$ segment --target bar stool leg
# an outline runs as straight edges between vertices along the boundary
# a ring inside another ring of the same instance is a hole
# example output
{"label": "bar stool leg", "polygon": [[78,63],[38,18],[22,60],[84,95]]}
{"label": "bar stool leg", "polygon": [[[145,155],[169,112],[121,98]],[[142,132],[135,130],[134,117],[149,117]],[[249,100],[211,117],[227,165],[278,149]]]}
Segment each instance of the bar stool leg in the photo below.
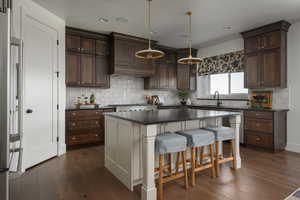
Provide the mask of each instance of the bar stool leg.
{"label": "bar stool leg", "polygon": [[159,189],[158,187],[159,193],[159,199],[162,200],[163,200],[163,183],[164,167],[164,155],[160,155],[159,158]]}
{"label": "bar stool leg", "polygon": [[169,162],[169,173],[171,177],[172,174],[172,154],[170,154],[172,153],[168,154]]}
{"label": "bar stool leg", "polygon": [[188,179],[188,175],[186,163],[186,152],[182,152],[183,167],[185,179],[185,189],[188,189],[188,184],[189,186]]}
{"label": "bar stool leg", "polygon": [[179,151],[177,154],[176,168],[176,174],[180,173],[179,172],[180,162],[180,157],[181,153]]}
{"label": "bar stool leg", "polygon": [[219,159],[219,155],[220,149],[219,150],[220,144],[220,143],[218,140],[216,143],[216,148],[215,161],[216,175],[218,178],[220,173]]}
{"label": "bar stool leg", "polygon": [[230,141],[231,151],[231,155],[233,158],[233,159],[232,166],[233,164],[232,168],[235,169],[236,169],[236,164],[235,149],[235,139],[234,139]]}
{"label": "bar stool leg", "polygon": [[214,160],[214,145],[212,144],[210,144],[210,157],[212,166],[211,171],[212,178],[215,178],[216,176],[216,172]]}
{"label": "bar stool leg", "polygon": [[195,163],[196,165],[195,160],[196,160],[195,157],[195,148],[192,148],[191,151],[192,156],[191,160],[192,168],[191,174],[192,186],[195,186]]}

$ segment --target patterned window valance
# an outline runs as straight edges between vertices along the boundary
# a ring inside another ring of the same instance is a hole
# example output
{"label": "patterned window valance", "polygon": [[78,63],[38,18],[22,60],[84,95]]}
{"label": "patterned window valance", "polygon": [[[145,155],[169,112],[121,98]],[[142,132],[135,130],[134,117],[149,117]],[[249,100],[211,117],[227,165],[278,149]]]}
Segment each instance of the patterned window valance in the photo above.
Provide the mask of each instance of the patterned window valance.
{"label": "patterned window valance", "polygon": [[236,51],[238,52],[233,52],[221,55],[205,58],[203,60],[201,64],[199,64],[198,72],[199,76],[202,76],[212,74],[223,73],[240,72],[244,71],[244,61],[243,63],[244,57],[244,51]]}

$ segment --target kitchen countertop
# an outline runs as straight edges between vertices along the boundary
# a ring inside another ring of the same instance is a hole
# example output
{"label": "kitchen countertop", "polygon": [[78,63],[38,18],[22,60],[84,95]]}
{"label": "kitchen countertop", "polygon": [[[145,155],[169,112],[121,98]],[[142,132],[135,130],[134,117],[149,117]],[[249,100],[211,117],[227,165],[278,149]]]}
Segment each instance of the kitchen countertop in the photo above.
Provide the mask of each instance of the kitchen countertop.
{"label": "kitchen countertop", "polygon": [[203,110],[191,109],[168,109],[164,110],[147,111],[133,112],[125,112],[109,113],[105,114],[105,115],[133,122],[145,125],[174,122],[185,121],[214,118],[218,117],[233,116],[242,114],[238,112],[218,111]]}
{"label": "kitchen countertop", "polygon": [[104,107],[92,108],[67,108],[66,111],[71,111],[86,110],[102,110],[111,109],[115,109],[115,107],[111,106],[102,106]]}
{"label": "kitchen countertop", "polygon": [[248,107],[246,106],[242,107],[226,106],[218,106],[220,107],[213,105],[189,105],[190,109],[191,107],[195,108],[195,107],[197,108],[214,109],[227,110],[225,109],[230,110],[243,110],[256,111],[273,112],[279,112],[283,111],[286,112],[290,110],[288,109],[273,109],[257,108]]}

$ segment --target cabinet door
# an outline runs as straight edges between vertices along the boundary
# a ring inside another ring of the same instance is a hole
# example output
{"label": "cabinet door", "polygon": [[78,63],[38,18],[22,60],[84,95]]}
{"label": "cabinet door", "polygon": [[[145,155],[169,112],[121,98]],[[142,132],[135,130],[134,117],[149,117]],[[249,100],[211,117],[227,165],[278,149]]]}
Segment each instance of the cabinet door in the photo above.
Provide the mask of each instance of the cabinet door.
{"label": "cabinet door", "polygon": [[263,35],[263,40],[262,49],[270,49],[279,48],[281,45],[281,31],[277,31],[273,32],[267,33]]}
{"label": "cabinet door", "polygon": [[92,39],[81,38],[81,52],[84,53],[91,54],[95,54],[95,41],[96,40]]}
{"label": "cabinet door", "polygon": [[97,40],[96,41],[96,55],[105,56],[109,54],[108,42],[107,41]]}
{"label": "cabinet door", "polygon": [[177,81],[176,64],[168,64],[168,88],[173,89],[177,89]]}
{"label": "cabinet door", "polygon": [[189,86],[190,82],[190,70],[189,66],[180,64],[178,64],[177,69],[177,88],[180,90],[189,90],[190,84]]}
{"label": "cabinet door", "polygon": [[109,68],[108,60],[107,56],[96,56],[95,74],[95,86],[98,87],[105,88],[109,88],[110,86],[110,77],[108,72]]}
{"label": "cabinet door", "polygon": [[280,53],[280,49],[274,49],[276,50],[272,50],[264,51],[262,55],[262,78],[261,82],[263,87],[280,87],[281,83],[281,64]]}
{"label": "cabinet door", "polygon": [[66,57],[66,84],[69,86],[78,86],[80,83],[80,54],[77,53],[67,52]]}
{"label": "cabinet door", "polygon": [[255,52],[261,49],[262,43],[262,37],[260,36],[255,36],[253,37],[246,38],[244,39],[245,49],[245,53],[250,53]]}
{"label": "cabinet door", "polygon": [[84,86],[94,86],[94,82],[95,66],[95,57],[94,55],[82,54],[81,57],[81,85]]}
{"label": "cabinet door", "polygon": [[251,53],[253,54],[249,54],[245,55],[245,87],[248,88],[256,88],[260,87],[260,55],[257,53]]}
{"label": "cabinet door", "polygon": [[191,66],[190,67],[190,77],[189,90],[194,91],[198,90],[197,89],[197,66],[195,65]]}
{"label": "cabinet door", "polygon": [[81,52],[80,51],[81,46],[80,42],[80,38],[79,36],[67,35],[66,36],[66,47],[67,51]]}
{"label": "cabinet door", "polygon": [[116,40],[114,49],[115,65],[122,66],[126,67],[125,68],[133,65],[134,59],[134,53],[135,47],[133,43],[129,41],[125,40]]}
{"label": "cabinet door", "polygon": [[158,69],[159,84],[159,88],[168,88],[168,65],[165,63],[161,63],[161,65],[160,63],[158,67],[157,71]]}

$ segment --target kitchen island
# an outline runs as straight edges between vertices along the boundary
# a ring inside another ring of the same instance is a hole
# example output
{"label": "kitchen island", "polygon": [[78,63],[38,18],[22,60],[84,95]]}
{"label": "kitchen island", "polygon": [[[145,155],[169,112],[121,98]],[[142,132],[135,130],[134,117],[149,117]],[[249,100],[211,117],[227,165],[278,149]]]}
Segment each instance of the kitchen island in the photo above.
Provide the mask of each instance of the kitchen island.
{"label": "kitchen island", "polygon": [[155,137],[159,134],[169,131],[173,132],[175,131],[202,128],[208,125],[222,125],[222,117],[229,117],[231,126],[235,129],[236,142],[235,147],[236,166],[232,168],[237,169],[241,167],[241,161],[239,147],[239,128],[241,121],[241,112],[212,111],[206,110],[180,109],[168,109],[166,110],[142,111],[134,112],[107,113],[105,116],[105,167],[111,172],[125,185],[131,190],[137,185],[142,184],[141,200],[156,200],[155,171],[156,162],[155,151]]}

